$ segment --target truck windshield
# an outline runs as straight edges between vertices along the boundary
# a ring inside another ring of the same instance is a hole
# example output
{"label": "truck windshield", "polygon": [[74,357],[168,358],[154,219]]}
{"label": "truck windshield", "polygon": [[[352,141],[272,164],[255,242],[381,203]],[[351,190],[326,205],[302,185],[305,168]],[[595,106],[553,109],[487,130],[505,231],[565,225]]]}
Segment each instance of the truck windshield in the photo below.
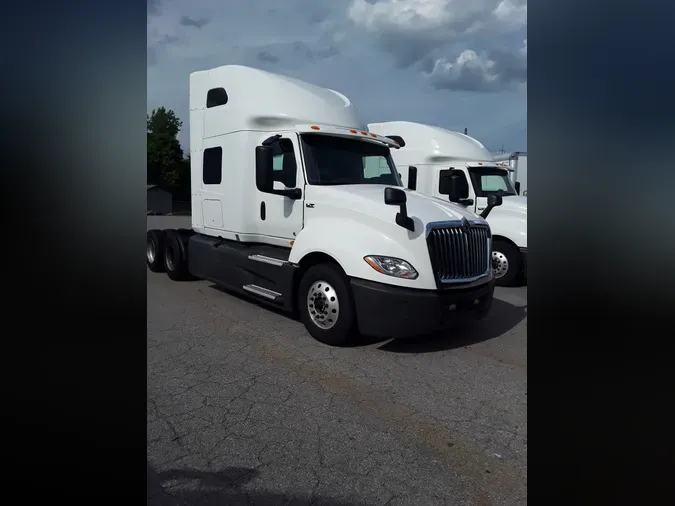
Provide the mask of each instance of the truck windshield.
{"label": "truck windshield", "polygon": [[468,167],[475,190],[477,196],[482,197],[492,194],[499,194],[503,196],[513,196],[518,195],[508,175],[508,171],[501,169],[486,167]]}
{"label": "truck windshield", "polygon": [[312,185],[337,185],[376,184],[402,186],[398,173],[392,160],[388,147],[370,142],[353,139],[317,134],[304,134],[302,138],[303,151],[307,175],[308,183]]}

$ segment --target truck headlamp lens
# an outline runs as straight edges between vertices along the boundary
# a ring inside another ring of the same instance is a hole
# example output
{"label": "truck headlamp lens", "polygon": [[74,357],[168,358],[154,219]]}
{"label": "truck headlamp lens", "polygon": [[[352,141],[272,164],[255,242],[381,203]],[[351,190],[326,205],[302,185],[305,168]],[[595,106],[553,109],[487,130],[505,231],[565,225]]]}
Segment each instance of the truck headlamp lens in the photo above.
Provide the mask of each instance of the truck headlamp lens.
{"label": "truck headlamp lens", "polygon": [[372,255],[364,257],[364,259],[373,269],[382,274],[405,279],[415,279],[418,277],[418,273],[411,264],[404,260],[397,258],[383,256]]}

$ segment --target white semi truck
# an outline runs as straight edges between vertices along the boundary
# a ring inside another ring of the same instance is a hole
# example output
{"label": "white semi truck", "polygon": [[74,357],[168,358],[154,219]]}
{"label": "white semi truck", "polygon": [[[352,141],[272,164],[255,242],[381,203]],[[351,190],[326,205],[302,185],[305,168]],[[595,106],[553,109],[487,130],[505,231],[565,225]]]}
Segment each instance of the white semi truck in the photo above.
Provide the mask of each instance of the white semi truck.
{"label": "white semi truck", "polygon": [[527,152],[514,152],[510,153],[502,153],[494,155],[493,159],[498,162],[504,162],[511,170],[510,174],[515,188],[519,195],[526,197],[527,195]]}
{"label": "white semi truck", "polygon": [[[454,320],[485,318],[491,307],[495,281],[490,264],[492,237],[486,220],[465,207],[437,200],[403,187],[389,152],[399,147],[393,140],[368,132],[347,96],[280,75],[242,66],[224,66],[191,74],[189,87],[192,217],[192,229],[147,231],[147,264],[153,272],[165,271],[172,280],[203,279],[273,306],[298,313],[311,336],[324,343],[342,346],[354,333],[393,338],[421,335],[447,328]],[[500,197],[492,198],[487,211],[501,203]]]}
{"label": "white semi truck", "polygon": [[[402,147],[391,154],[403,181],[407,187],[431,196],[447,199],[471,211],[480,212],[487,207],[487,201],[490,196],[499,195],[503,197],[503,205],[493,211],[488,219],[493,235],[493,245],[492,262],[497,286],[512,286],[520,281],[521,276],[526,279],[527,269],[527,199],[518,195],[510,178],[509,168],[493,160],[491,153],[477,140],[467,135],[434,126],[403,121],[368,124],[370,131],[397,140]],[[446,178],[454,174],[465,181],[463,192],[453,194],[446,183]]]}

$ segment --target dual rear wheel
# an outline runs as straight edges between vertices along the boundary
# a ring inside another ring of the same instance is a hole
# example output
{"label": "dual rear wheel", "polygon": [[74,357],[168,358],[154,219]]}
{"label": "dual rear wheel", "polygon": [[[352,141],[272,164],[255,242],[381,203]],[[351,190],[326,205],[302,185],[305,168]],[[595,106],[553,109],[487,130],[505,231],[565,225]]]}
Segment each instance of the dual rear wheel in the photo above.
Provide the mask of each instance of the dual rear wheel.
{"label": "dual rear wheel", "polygon": [[[297,295],[297,303],[302,321],[310,335],[320,342],[333,346],[342,346],[348,344],[355,333],[356,323],[356,314],[350,286],[347,278],[338,265],[328,263],[310,266],[303,274],[299,284]],[[176,281],[194,279],[188,271],[187,247],[180,233],[174,230],[151,230],[147,232],[146,259],[148,267],[154,273],[166,272],[169,278]]]}
{"label": "dual rear wheel", "polygon": [[149,269],[154,272],[165,272],[169,278],[175,281],[180,281],[193,279],[189,272],[188,266],[186,246],[179,232],[174,230],[151,230],[147,232],[146,253],[146,261]]}

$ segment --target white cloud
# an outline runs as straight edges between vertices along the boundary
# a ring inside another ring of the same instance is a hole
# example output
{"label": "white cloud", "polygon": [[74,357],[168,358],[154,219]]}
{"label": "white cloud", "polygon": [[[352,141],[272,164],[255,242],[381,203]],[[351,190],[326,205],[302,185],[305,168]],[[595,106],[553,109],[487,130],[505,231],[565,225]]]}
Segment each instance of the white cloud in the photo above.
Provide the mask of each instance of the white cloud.
{"label": "white cloud", "polygon": [[527,21],[527,0],[383,0],[377,1],[353,0],[347,12],[352,23],[372,36],[382,50],[391,53],[399,64],[405,66],[416,62],[435,49],[469,37],[493,36],[505,33],[515,32],[524,28]]}
{"label": "white cloud", "polygon": [[[451,16],[447,9],[449,1],[445,0],[391,0],[372,3],[365,0],[354,0],[348,10],[348,16],[356,24],[364,27],[369,31],[373,32],[391,30],[403,31],[410,30],[422,30],[437,29],[450,21]],[[461,17],[465,19],[471,15],[468,10],[463,12]],[[478,12],[483,10],[479,7]]]}
{"label": "white cloud", "polygon": [[486,90],[493,89],[499,77],[495,69],[495,61],[483,54],[479,55],[474,51],[469,49],[464,51],[452,62],[445,58],[439,58],[435,63],[433,69],[429,74],[430,81],[439,88],[449,88],[461,90]]}
{"label": "white cloud", "polygon": [[526,26],[527,22],[527,1],[518,2],[511,0],[501,0],[496,8],[492,12],[496,19],[504,26],[509,26],[517,29]]}
{"label": "white cloud", "polygon": [[352,22],[371,31],[427,32],[441,29],[450,31],[449,35],[460,35],[479,30],[499,28],[507,31],[525,27],[527,19],[527,0],[379,0],[375,1],[361,0],[352,0],[348,12],[348,16]]}
{"label": "white cloud", "polygon": [[523,46],[516,52],[497,51],[477,53],[476,51],[469,49],[463,51],[453,60],[443,57],[436,60],[431,71],[426,74],[433,87],[467,91],[501,91],[521,88],[527,81],[527,40],[525,39]]}

